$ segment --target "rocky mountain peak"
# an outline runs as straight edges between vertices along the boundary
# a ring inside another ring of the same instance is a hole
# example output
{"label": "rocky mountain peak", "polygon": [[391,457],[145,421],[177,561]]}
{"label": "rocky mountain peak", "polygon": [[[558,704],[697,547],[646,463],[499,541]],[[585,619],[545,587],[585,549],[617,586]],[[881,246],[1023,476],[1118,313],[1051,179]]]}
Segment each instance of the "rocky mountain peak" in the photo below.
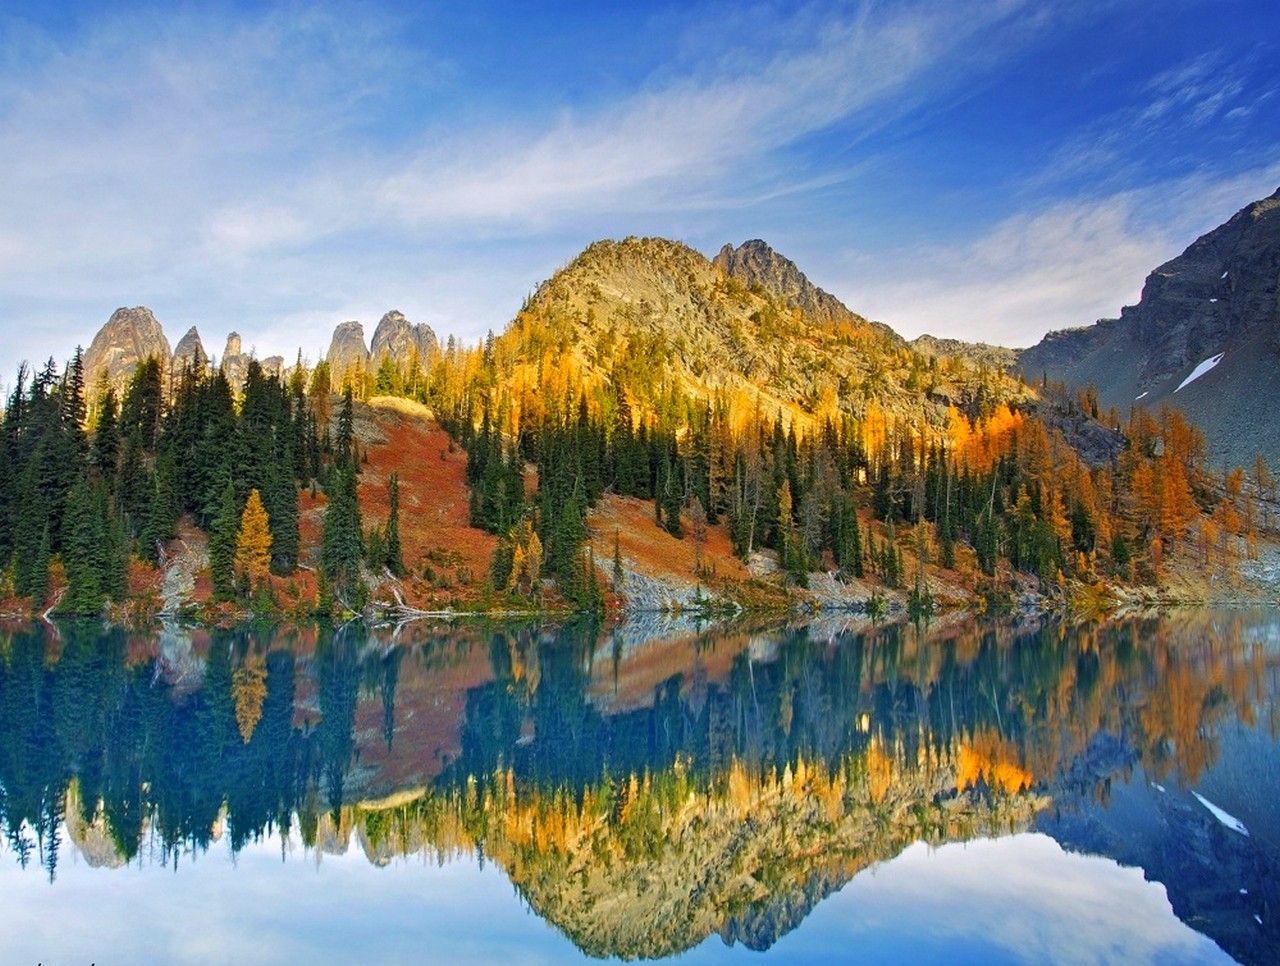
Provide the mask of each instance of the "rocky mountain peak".
{"label": "rocky mountain peak", "polygon": [[332,384],[336,389],[341,387],[347,378],[356,378],[368,368],[369,354],[365,341],[363,326],[359,321],[345,321],[335,327],[326,359],[330,368]]}
{"label": "rocky mountain peak", "polygon": [[247,373],[249,358],[243,351],[241,337],[239,333],[232,331],[228,336],[221,361],[220,366],[223,372],[234,391],[239,389],[242,385]]}
{"label": "rocky mountain peak", "polygon": [[196,327],[192,325],[180,340],[174,350],[173,359],[173,371],[179,371],[189,366],[198,370],[203,369],[209,360]]}
{"label": "rocky mountain peak", "polygon": [[713,265],[725,275],[737,279],[749,287],[756,285],[783,299],[789,307],[800,308],[816,323],[831,326],[841,323],[865,324],[866,320],[850,310],[838,299],[812,283],[792,261],[774,250],[764,240],[752,239],[735,248],[727,243],[714,258]]}
{"label": "rocky mountain peak", "polygon": [[393,310],[386,313],[380,320],[374,332],[369,359],[371,365],[378,366],[384,357],[390,357],[402,371],[416,362],[420,369],[425,366],[430,355],[436,351],[438,343],[435,333],[428,325],[421,323],[414,325],[399,311]]}
{"label": "rocky mountain peak", "polygon": [[172,357],[170,346],[162,327],[148,308],[140,306],[132,308],[119,307],[95,336],[83,358],[87,381],[93,387],[104,381],[111,386],[122,387],[139,363],[152,356],[157,357],[167,367]]}
{"label": "rocky mountain peak", "polygon": [[[1050,333],[1039,344],[1021,352],[1018,364],[1028,378],[1060,379],[1077,386],[1094,385],[1103,407],[1114,406],[1124,413],[1135,404],[1154,408],[1166,402],[1179,407],[1206,435],[1210,457],[1218,463],[1246,465],[1259,450],[1271,461],[1280,460],[1280,443],[1272,430],[1280,416],[1276,377],[1280,365],[1280,195],[1280,191],[1246,206],[1223,224],[1200,237],[1176,257],[1155,268],[1146,278],[1138,305],[1123,307],[1118,319],[1104,319],[1089,327]],[[1193,371],[1216,356],[1220,363],[1199,371],[1203,378],[1192,378]]]}

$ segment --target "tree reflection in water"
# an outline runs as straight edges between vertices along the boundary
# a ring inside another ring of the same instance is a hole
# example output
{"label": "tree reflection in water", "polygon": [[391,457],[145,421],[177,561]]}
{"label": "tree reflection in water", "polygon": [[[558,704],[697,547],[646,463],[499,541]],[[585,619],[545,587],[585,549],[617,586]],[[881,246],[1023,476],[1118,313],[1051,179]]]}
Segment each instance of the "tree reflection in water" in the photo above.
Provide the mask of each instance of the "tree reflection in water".
{"label": "tree reflection in water", "polygon": [[0,825],[19,864],[39,863],[53,880],[66,833],[93,865],[123,865],[144,855],[174,864],[225,836],[233,851],[272,832],[296,836],[309,849],[343,851],[354,838],[374,863],[413,853],[436,859],[473,856],[500,864],[532,907],[591,955],[650,956],[686,950],[713,932],[755,948],[767,947],[861,869],[921,840],[936,843],[1010,832],[1094,808],[1136,772],[1155,782],[1190,788],[1215,763],[1223,730],[1241,724],[1277,737],[1275,684],[1280,667],[1275,614],[1198,612],[1190,615],[1020,629],[963,622],[942,628],[809,626],[717,629],[635,641],[591,625],[471,629],[247,628],[231,632],[173,631],[145,638],[93,624],[23,625],[0,630]]}

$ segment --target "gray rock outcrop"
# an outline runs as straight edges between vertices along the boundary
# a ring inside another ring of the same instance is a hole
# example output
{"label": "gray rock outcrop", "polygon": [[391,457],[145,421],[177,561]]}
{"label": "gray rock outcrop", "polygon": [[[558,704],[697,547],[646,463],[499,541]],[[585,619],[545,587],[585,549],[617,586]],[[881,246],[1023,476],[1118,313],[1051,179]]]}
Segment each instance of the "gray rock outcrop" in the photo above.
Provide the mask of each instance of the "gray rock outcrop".
{"label": "gray rock outcrop", "polygon": [[369,367],[369,354],[364,339],[363,325],[358,321],[346,321],[338,325],[334,331],[326,358],[330,369],[331,383],[335,391],[340,390],[347,379],[360,380]]}
{"label": "gray rock outcrop", "polygon": [[189,366],[198,371],[204,369],[208,364],[209,358],[196,327],[192,326],[180,340],[174,350],[172,362],[172,370],[177,373]]}
{"label": "gray rock outcrop", "polygon": [[95,390],[105,383],[118,389],[125,384],[139,363],[154,355],[167,368],[172,357],[170,345],[160,324],[148,308],[140,306],[132,308],[121,307],[114,312],[106,324],[98,331],[83,358],[86,383]]}
{"label": "gray rock outcrop", "polygon": [[250,357],[243,352],[241,336],[236,332],[231,332],[228,337],[220,364],[222,370],[232,388],[233,392],[239,391],[242,387],[246,376]]}
{"label": "gray rock outcrop", "polygon": [[[1274,464],[1280,464],[1280,436],[1273,432],[1280,419],[1280,192],[1251,204],[1147,276],[1138,305],[1123,307],[1118,319],[1104,319],[1089,327],[1049,333],[1040,343],[1020,353],[1018,364],[1028,381],[1046,377],[1080,387],[1094,385],[1103,409],[1115,406],[1123,415],[1135,404],[1152,408],[1167,402],[1181,409],[1205,434],[1212,463],[1249,465],[1258,451]],[[1185,382],[1198,365],[1221,354],[1220,362],[1193,382]]]}
{"label": "gray rock outcrop", "polygon": [[388,312],[380,319],[373,336],[368,365],[375,369],[381,365],[384,357],[390,357],[402,374],[406,374],[415,364],[419,370],[425,370],[429,359],[438,350],[438,342],[434,331],[426,324],[411,324],[400,311],[393,310]]}

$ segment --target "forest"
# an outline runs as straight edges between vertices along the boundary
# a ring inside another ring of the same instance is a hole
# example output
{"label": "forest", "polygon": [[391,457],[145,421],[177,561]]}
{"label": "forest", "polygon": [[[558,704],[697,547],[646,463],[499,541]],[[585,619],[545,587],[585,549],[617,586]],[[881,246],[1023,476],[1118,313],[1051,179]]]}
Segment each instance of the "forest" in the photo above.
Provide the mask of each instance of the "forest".
{"label": "forest", "polygon": [[[232,386],[221,371],[203,364],[169,372],[154,357],[139,365],[125,386],[90,389],[79,350],[65,368],[20,369],[0,422],[0,595],[10,611],[100,615],[108,604],[127,613],[139,578],[162,567],[181,520],[208,536],[209,601],[269,614],[287,598],[300,614],[359,613],[369,602],[369,582],[401,577],[423,563],[403,560],[398,480],[390,480],[388,505],[367,528],[362,521],[359,477],[368,454],[354,434],[354,409],[373,396],[408,396],[426,405],[465,453],[471,525],[498,537],[487,580],[494,600],[547,600],[548,578],[555,582],[551,601],[576,610],[601,610],[620,573],[620,560],[596,559],[588,541],[591,511],[605,492],[652,502],[653,525],[701,549],[710,527],[725,527],[737,556],[772,552],[782,584],[801,589],[815,570],[908,594],[917,616],[934,609],[930,574],[966,575],[983,607],[1008,608],[1015,583],[1033,577],[1050,599],[1112,584],[1158,585],[1170,559],[1229,564],[1255,554],[1259,535],[1275,524],[1276,480],[1264,460],[1223,474],[1206,466],[1204,439],[1174,408],[1100,414],[1091,391],[1017,385],[1006,375],[865,343],[859,348],[879,371],[897,370],[906,395],[866,383],[836,402],[820,395],[807,411],[772,410],[741,390],[700,390],[668,375],[671,347],[635,344],[611,370],[590,366],[554,325],[524,316],[509,332],[470,349],[453,343],[420,365],[383,359],[373,372],[350,371],[336,384],[325,362],[276,374],[250,362],[243,385]],[[324,507],[317,545],[304,546],[298,513],[303,493]],[[315,578],[300,592],[299,570]],[[940,392],[942,380],[963,390]]]}

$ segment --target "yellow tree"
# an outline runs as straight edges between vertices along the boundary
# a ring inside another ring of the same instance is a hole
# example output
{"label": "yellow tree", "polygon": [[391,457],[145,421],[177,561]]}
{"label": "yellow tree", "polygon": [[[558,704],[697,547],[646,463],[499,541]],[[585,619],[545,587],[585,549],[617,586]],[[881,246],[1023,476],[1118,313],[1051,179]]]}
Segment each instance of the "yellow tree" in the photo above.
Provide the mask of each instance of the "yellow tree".
{"label": "yellow tree", "polygon": [[268,575],[270,564],[270,551],[272,540],[268,517],[257,489],[251,490],[241,517],[240,526],[237,535],[234,562],[235,572],[246,580],[252,586]]}
{"label": "yellow tree", "polygon": [[261,717],[263,705],[267,694],[266,677],[266,670],[262,657],[252,656],[233,673],[231,691],[234,703],[236,721],[244,743],[248,744]]}

